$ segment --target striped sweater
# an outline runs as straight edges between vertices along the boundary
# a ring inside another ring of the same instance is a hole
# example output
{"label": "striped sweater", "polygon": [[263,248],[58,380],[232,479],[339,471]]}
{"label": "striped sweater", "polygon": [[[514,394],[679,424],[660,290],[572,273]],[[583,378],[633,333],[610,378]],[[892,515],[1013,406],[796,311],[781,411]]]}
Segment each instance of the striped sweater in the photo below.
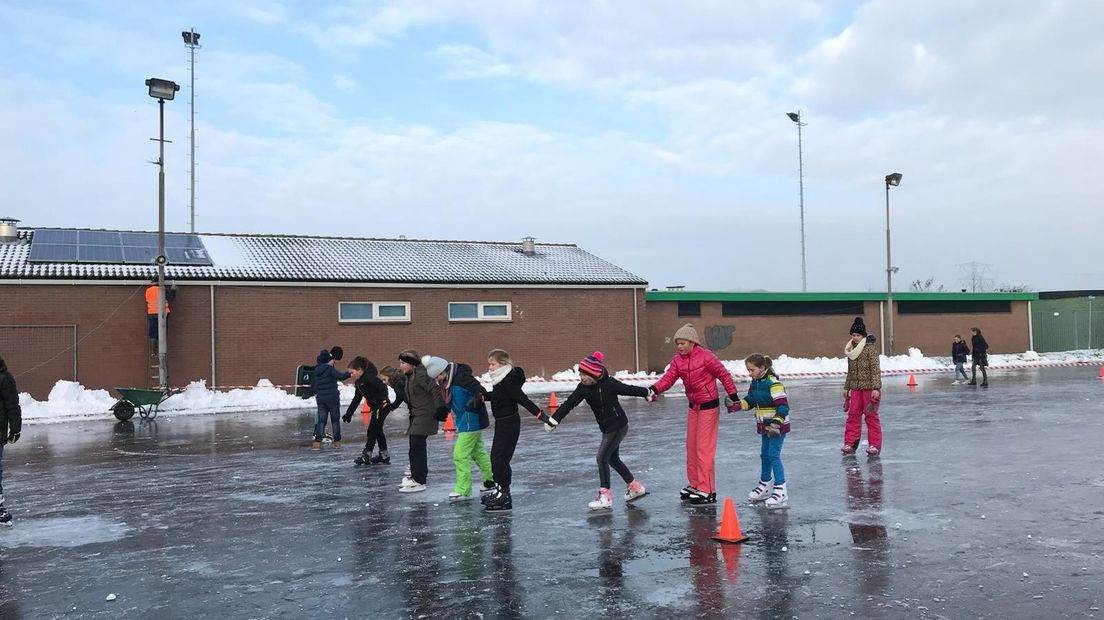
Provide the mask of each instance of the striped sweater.
{"label": "striped sweater", "polygon": [[741,409],[747,411],[753,411],[756,417],[756,429],[758,434],[764,434],[766,424],[777,424],[781,433],[790,433],[789,412],[790,408],[783,384],[774,375],[768,375],[758,379],[753,380],[744,398],[740,400]]}

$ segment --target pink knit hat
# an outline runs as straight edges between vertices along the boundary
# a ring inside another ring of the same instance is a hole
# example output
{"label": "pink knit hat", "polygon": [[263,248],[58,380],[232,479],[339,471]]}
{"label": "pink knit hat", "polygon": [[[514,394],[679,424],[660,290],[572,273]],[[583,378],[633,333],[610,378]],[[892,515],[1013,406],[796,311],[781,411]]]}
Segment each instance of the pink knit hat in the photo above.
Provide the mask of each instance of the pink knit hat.
{"label": "pink knit hat", "polygon": [[600,379],[606,371],[603,362],[604,356],[599,350],[591,354],[579,362],[579,372],[588,375],[595,379]]}

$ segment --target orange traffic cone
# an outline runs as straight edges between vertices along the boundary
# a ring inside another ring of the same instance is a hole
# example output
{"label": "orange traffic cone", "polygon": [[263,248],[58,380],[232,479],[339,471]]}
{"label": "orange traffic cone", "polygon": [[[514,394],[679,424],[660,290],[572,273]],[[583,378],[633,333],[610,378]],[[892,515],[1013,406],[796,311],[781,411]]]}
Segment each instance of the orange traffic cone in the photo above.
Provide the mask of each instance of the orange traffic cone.
{"label": "orange traffic cone", "polygon": [[557,397],[555,392],[552,392],[549,399],[548,404],[549,413],[554,413],[558,408],[558,402]]}
{"label": "orange traffic cone", "polygon": [[1100,370],[1100,375],[1101,379],[1104,379],[1104,366],[1102,366]]}
{"label": "orange traffic cone", "polygon": [[914,374],[910,373],[909,378],[907,385],[910,387],[916,387],[918,384],[915,378]]}
{"label": "orange traffic cone", "polygon": [[445,423],[444,429],[447,433],[447,431],[456,431],[456,427],[453,415],[450,411],[447,417]]}
{"label": "orange traffic cone", "polygon": [[370,422],[370,417],[371,409],[366,400],[365,400],[362,405],[361,411],[362,415],[362,421],[364,426],[367,427]]}
{"label": "orange traffic cone", "polygon": [[731,497],[726,497],[724,506],[720,531],[712,537],[714,540],[731,543],[739,543],[750,538],[741,532],[733,500]]}

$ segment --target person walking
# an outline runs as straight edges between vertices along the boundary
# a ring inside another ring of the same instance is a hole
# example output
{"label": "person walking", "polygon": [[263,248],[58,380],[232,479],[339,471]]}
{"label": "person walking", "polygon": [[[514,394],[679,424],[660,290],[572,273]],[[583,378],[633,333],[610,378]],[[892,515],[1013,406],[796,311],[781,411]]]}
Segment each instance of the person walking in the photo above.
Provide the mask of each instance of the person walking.
{"label": "person walking", "polygon": [[[964,365],[968,360],[970,353],[970,349],[960,335],[955,334],[952,345],[952,361],[955,366],[955,379],[952,384],[955,385],[967,383],[968,378],[964,370]],[[961,375],[962,379],[961,382],[957,379]]]}
{"label": "person walking", "polygon": [[989,347],[980,329],[972,326],[971,331],[972,334],[971,343],[973,351],[971,379],[969,385],[977,385],[976,378],[978,368],[980,367],[983,379],[980,387],[988,387],[987,371],[988,363],[987,352]]}
{"label": "person walking", "polygon": [[876,338],[868,333],[862,317],[856,317],[850,329],[851,337],[843,349],[848,361],[848,370],[844,391],[844,407],[847,414],[844,433],[844,444],[841,449],[844,456],[856,453],[862,434],[862,422],[865,417],[867,429],[868,443],[867,456],[878,456],[882,448],[882,433],[878,412],[881,399],[880,357],[875,346]]}

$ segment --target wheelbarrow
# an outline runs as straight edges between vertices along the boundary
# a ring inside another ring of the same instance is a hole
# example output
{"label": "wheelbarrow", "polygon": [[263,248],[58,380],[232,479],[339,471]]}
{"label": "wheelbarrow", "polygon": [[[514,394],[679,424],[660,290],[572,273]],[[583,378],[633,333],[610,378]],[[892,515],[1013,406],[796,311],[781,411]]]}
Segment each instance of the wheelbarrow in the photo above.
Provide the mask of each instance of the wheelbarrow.
{"label": "wheelbarrow", "polygon": [[151,419],[156,417],[160,405],[173,394],[168,390],[139,388],[126,388],[116,387],[115,389],[122,398],[111,409],[116,419],[125,421],[132,418],[136,410],[142,419]]}

